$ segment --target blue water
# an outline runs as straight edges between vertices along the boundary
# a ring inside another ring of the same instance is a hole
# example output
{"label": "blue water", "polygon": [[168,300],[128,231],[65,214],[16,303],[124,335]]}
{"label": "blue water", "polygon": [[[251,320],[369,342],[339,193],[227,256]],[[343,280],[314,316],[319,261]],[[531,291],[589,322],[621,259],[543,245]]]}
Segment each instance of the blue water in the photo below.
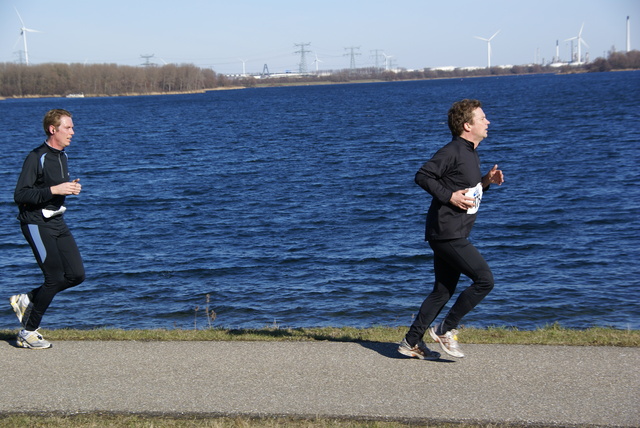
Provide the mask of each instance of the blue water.
{"label": "blue water", "polygon": [[[192,95],[65,99],[0,100],[0,112],[6,121],[1,140],[4,166],[0,175],[0,289],[5,298],[40,284],[41,274],[16,222],[13,191],[24,156],[44,140],[40,123],[47,109],[61,107],[72,111],[77,131],[69,151],[71,176],[81,178],[83,193],[67,199],[67,219],[84,257],[88,277],[83,285],[59,294],[42,321],[45,328],[207,328],[204,310],[208,293],[216,327],[408,326],[432,285],[432,255],[423,238],[429,195],[412,182],[416,170],[450,138],[445,115],[452,101],[465,97],[480,98],[491,124],[488,138],[479,145],[483,173],[497,162],[507,181],[486,194],[471,238],[491,265],[497,283],[492,293],[462,321],[467,327],[510,326],[528,330],[556,322],[568,327],[609,326],[640,329],[640,173],[640,72],[570,75],[544,75],[218,91]],[[0,310],[0,328],[19,327],[7,300]],[[460,289],[470,284],[464,277]]]}

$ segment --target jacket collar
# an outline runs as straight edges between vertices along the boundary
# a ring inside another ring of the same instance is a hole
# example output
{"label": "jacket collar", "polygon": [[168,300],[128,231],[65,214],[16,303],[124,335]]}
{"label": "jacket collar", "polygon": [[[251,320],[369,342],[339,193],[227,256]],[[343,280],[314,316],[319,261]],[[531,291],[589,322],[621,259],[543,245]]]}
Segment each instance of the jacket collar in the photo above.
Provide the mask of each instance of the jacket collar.
{"label": "jacket collar", "polygon": [[474,143],[463,138],[459,136],[454,138],[454,141],[457,140],[459,141],[470,149],[470,150],[475,151],[476,148]]}
{"label": "jacket collar", "polygon": [[54,153],[64,153],[64,149],[61,150],[54,148],[47,143],[45,140],[44,145],[49,148],[48,149]]}

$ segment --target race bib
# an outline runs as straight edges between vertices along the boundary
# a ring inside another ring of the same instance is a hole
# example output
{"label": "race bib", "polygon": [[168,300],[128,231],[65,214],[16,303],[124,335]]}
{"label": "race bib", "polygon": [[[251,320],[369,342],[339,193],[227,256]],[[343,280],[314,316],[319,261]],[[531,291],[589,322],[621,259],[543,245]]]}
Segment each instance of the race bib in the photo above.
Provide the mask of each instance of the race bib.
{"label": "race bib", "polygon": [[465,195],[465,196],[474,198],[474,207],[467,209],[467,214],[474,214],[478,212],[482,197],[483,191],[482,183],[480,181],[475,187],[470,189]]}
{"label": "race bib", "polygon": [[49,218],[61,215],[66,211],[66,206],[62,206],[57,210],[42,209],[42,213],[45,218]]}

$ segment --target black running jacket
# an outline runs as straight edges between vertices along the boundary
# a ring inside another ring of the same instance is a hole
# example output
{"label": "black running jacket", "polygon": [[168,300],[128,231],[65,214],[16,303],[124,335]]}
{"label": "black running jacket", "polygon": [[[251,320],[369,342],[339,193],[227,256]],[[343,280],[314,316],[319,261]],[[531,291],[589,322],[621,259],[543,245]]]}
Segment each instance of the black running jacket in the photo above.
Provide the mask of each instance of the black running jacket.
{"label": "black running jacket", "polygon": [[[476,219],[477,212],[470,214],[465,210],[459,209],[449,203],[453,192],[463,189],[478,187],[482,189],[482,177],[480,169],[480,159],[473,143],[456,136],[452,141],[437,151],[433,157],[420,168],[415,177],[415,182],[432,196],[432,200],[427,216],[425,236],[426,240],[444,240],[468,237]],[[476,199],[476,203],[479,207],[482,192]]]}
{"label": "black running jacket", "polygon": [[19,213],[17,217],[22,223],[37,224],[41,225],[58,221],[62,216],[45,219],[42,213],[42,209],[57,210],[64,204],[65,195],[55,195],[51,193],[50,187],[69,181],[68,162],[66,153],[62,150],[55,149],[45,143],[30,152],[26,158],[14,192],[14,199],[19,207]]}

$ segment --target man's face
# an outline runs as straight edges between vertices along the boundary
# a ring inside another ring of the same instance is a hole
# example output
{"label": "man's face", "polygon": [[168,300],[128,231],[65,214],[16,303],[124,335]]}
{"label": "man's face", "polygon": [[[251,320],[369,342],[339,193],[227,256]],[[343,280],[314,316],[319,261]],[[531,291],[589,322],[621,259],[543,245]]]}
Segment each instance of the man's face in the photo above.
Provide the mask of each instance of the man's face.
{"label": "man's face", "polygon": [[52,134],[49,140],[52,147],[59,150],[62,150],[68,146],[69,146],[71,139],[74,134],[73,127],[73,122],[71,118],[67,116],[62,116],[60,125],[58,128],[50,127],[50,131]]}
{"label": "man's face", "polygon": [[490,123],[483,112],[482,108],[478,108],[473,111],[473,123],[466,124],[468,132],[473,142],[478,143],[488,136],[488,126]]}

